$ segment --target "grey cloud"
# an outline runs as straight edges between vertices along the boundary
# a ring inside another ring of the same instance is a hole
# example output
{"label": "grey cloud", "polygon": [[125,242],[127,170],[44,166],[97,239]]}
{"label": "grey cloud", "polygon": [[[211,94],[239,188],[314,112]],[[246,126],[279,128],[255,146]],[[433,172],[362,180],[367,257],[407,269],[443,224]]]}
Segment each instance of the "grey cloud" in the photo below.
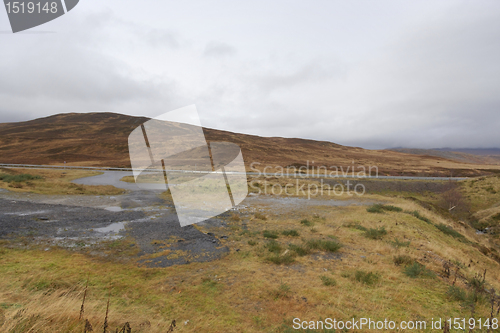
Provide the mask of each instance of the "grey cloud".
{"label": "grey cloud", "polygon": [[206,46],[203,54],[207,57],[215,57],[230,56],[235,54],[236,52],[236,48],[228,44],[220,42],[210,41]]}

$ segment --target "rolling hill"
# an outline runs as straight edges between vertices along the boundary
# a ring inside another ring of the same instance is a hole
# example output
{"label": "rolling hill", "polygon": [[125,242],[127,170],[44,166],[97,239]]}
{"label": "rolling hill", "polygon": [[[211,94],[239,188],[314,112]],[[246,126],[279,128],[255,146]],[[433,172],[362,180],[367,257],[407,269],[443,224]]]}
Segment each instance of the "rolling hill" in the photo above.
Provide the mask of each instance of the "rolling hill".
{"label": "rolling hill", "polygon": [[[126,167],[130,167],[127,140],[129,134],[137,127],[149,119],[145,117],[136,117],[112,113],[68,113],[22,122],[0,124],[0,163],[48,164],[61,165],[66,161],[68,165]],[[309,165],[309,168],[325,166],[329,169],[355,167],[358,172],[360,167],[377,166],[380,175],[391,175],[472,176],[500,172],[500,166],[484,164],[484,160],[459,160],[444,156],[416,155],[405,151],[373,150],[343,146],[331,142],[279,137],[262,137],[204,128],[205,136],[209,142],[218,141],[231,142],[240,145],[248,170],[254,161],[254,168],[262,169],[266,166],[279,167],[293,166],[297,167]]]}

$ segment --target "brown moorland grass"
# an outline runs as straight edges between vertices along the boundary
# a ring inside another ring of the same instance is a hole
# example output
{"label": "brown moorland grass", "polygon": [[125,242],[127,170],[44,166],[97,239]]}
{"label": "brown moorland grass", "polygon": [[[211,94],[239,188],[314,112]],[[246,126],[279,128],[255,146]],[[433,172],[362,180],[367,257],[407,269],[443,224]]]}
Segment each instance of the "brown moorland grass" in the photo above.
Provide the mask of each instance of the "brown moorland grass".
{"label": "brown moorland grass", "polygon": [[[8,243],[2,244],[0,260],[0,302],[3,321],[1,331],[21,331],[54,332],[83,331],[85,322],[78,317],[88,277],[89,283],[86,296],[84,318],[89,320],[96,332],[103,329],[108,293],[110,297],[108,320],[110,331],[123,327],[128,321],[134,332],[165,332],[175,319],[178,331],[241,332],[279,331],[291,326],[291,320],[296,317],[313,320],[329,317],[343,319],[362,316],[377,319],[408,320],[414,318],[451,317],[468,317],[470,311],[448,296],[448,291],[454,280],[454,273],[459,262],[459,277],[454,285],[467,290],[467,279],[486,270],[487,287],[500,290],[500,265],[472,245],[484,241],[473,229],[457,224],[421,207],[413,201],[392,198],[390,204],[408,211],[417,211],[434,222],[450,225],[470,241],[465,243],[443,233],[434,226],[403,212],[376,214],[367,212],[365,207],[350,206],[342,207],[312,206],[290,215],[266,210],[267,220],[230,220],[231,228],[209,229],[216,234],[229,236],[219,241],[231,249],[230,254],[214,262],[196,263],[159,269],[139,267],[132,262],[125,264],[116,262],[111,256],[103,259],[54,247],[47,251],[14,248]],[[280,237],[271,241],[281,245],[273,248],[277,255],[294,254],[293,245],[305,247],[309,241],[334,241],[343,245],[334,253],[312,247],[306,255],[295,255],[290,265],[275,264],[266,260],[271,253],[262,231],[271,229],[276,231],[297,230],[301,237]],[[405,274],[405,267],[394,265],[394,257],[403,255],[411,258],[435,274],[412,278]],[[381,239],[364,238],[364,232],[352,225],[375,229],[384,227],[388,234]],[[485,317],[489,313],[487,301],[480,301],[475,308],[477,316]],[[407,246],[395,248],[392,243],[395,238],[411,242]],[[451,277],[443,275],[443,262],[452,264]],[[365,283],[359,272],[378,277],[371,283]],[[300,223],[303,218],[314,222],[314,230]],[[383,199],[374,195],[371,200]]]}

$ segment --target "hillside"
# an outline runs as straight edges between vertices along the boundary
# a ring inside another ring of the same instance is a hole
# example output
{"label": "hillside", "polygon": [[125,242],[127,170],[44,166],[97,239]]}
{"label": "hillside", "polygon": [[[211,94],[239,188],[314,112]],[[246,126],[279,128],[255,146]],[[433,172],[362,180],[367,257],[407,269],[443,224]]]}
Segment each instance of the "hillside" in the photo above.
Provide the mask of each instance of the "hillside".
{"label": "hillside", "polygon": [[[69,165],[131,167],[128,153],[127,138],[131,131],[149,119],[144,117],[135,117],[112,113],[71,113],[51,116],[24,122],[0,124],[0,163],[51,164],[63,164],[65,160]],[[208,141],[226,141],[238,144],[242,149],[244,158],[248,169],[252,162],[259,162],[261,170],[265,165],[286,167],[290,165],[299,166],[303,165],[324,166],[330,167],[377,166],[380,175],[400,175],[471,176],[495,172],[500,166],[486,165],[481,161],[459,161],[437,156],[422,156],[387,150],[368,150],[360,148],[343,146],[334,143],[293,138],[263,137],[234,133],[206,128],[204,130]]]}

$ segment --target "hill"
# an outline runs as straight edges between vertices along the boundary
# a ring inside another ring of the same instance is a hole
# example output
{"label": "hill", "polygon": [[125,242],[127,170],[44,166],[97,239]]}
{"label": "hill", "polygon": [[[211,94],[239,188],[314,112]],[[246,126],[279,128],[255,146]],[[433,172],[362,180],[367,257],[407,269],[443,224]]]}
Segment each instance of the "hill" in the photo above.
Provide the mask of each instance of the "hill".
{"label": "hill", "polygon": [[[24,122],[0,124],[0,163],[48,164],[61,165],[66,161],[68,165],[130,167],[127,142],[128,135],[138,126],[149,119],[145,117],[136,117],[112,113],[71,113],[56,115]],[[406,152],[386,150],[368,150],[360,148],[343,146],[330,142],[294,138],[266,137],[255,136],[205,128],[204,132],[208,141],[225,141],[237,144],[242,148],[244,158],[248,169],[253,161],[259,163],[257,168],[261,169],[265,166],[282,167],[291,166],[328,167],[329,171],[340,167],[360,170],[358,166],[370,166],[377,167],[380,175],[397,175],[470,176],[493,173],[500,170],[500,166],[485,165],[483,160],[454,160],[447,156],[421,156]]]}

